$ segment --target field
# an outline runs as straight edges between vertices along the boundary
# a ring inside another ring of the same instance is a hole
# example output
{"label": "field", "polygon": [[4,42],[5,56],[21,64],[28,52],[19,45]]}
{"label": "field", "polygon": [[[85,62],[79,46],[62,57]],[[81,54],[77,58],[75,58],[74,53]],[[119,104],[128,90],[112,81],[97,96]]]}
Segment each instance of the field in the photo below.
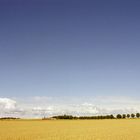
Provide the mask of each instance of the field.
{"label": "field", "polygon": [[43,120],[25,120],[5,121],[0,121],[0,140],[140,140],[140,119],[117,119],[119,120],[113,119],[115,120]]}

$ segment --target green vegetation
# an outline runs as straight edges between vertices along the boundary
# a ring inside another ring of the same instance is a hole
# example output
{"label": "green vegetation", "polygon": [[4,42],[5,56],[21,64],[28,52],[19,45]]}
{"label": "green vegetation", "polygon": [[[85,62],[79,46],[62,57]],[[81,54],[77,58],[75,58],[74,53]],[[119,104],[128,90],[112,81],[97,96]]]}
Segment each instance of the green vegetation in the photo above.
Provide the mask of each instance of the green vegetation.
{"label": "green vegetation", "polygon": [[[119,119],[134,118],[140,118],[140,113],[135,113],[137,114],[121,114],[123,115],[119,114],[118,114],[115,116],[111,114],[112,115],[108,115],[94,116],[81,116],[77,117],[79,116],[65,115],[54,116],[50,119],[66,119],[70,120],[75,119],[76,120],[81,119],[79,120],[83,120],[87,119],[85,120],[90,119]],[[44,116],[43,120],[45,120],[49,118],[45,118]]]}
{"label": "green vegetation", "polygon": [[17,120],[21,118],[9,117],[3,117],[1,118],[0,119],[1,120]]}

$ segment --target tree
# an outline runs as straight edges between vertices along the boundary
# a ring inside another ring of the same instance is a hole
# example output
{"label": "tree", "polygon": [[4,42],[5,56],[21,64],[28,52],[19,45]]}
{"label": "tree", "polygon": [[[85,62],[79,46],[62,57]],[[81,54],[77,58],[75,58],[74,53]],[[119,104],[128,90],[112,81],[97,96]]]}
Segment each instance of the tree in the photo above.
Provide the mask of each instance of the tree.
{"label": "tree", "polygon": [[114,117],[111,113],[110,118],[110,119],[114,119]]}
{"label": "tree", "polygon": [[136,115],[132,113],[131,116],[131,118],[134,118],[135,116]]}
{"label": "tree", "polygon": [[130,114],[127,114],[127,118],[130,118]]}
{"label": "tree", "polygon": [[123,118],[122,117],[121,114],[117,114],[116,118],[119,119]]}
{"label": "tree", "polygon": [[124,120],[126,118],[126,114],[123,114],[122,117]]}
{"label": "tree", "polygon": [[136,113],[136,117],[139,118],[140,117],[140,113]]}

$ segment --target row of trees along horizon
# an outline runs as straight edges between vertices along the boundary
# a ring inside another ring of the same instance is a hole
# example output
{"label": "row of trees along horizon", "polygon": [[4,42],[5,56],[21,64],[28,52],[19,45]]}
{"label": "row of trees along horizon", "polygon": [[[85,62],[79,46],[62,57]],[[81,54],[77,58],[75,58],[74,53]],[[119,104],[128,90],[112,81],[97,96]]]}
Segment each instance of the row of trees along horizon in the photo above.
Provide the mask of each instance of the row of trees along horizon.
{"label": "row of trees along horizon", "polygon": [[[69,115],[62,115],[50,117],[53,119],[82,119],[80,120],[87,119],[119,119],[134,118],[140,118],[140,113],[135,113],[137,114],[131,113],[133,114],[118,114],[115,116],[111,114],[112,115],[107,115],[93,116],[78,116],[80,117]],[[44,116],[43,120],[47,119],[49,118],[45,118]]]}
{"label": "row of trees along horizon", "polygon": [[[50,117],[53,119],[76,119],[74,120],[78,119],[82,120],[87,119],[124,119],[129,118],[127,119],[132,118],[140,118],[140,113],[135,113],[137,114],[131,113],[133,114],[118,114],[115,116],[111,114],[112,115],[107,115],[93,116],[81,116],[77,117],[79,116],[65,115],[61,115]],[[8,117],[3,117],[1,118],[0,119],[0,120],[4,120],[6,119],[13,120],[20,119],[22,118]],[[48,119],[50,118],[43,117],[45,118],[41,118],[44,120]]]}

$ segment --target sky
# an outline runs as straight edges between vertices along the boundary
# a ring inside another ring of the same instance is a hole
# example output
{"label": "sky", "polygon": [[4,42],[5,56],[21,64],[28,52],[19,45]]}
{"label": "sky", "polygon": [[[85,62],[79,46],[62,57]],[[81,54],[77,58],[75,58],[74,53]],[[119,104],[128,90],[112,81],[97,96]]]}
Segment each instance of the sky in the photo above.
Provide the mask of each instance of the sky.
{"label": "sky", "polygon": [[[140,2],[137,0],[93,0],[95,1],[87,0],[27,0],[0,0],[0,107],[5,109],[1,114],[2,115],[12,114],[16,112],[16,115],[27,116],[29,114],[32,116],[37,116],[41,112],[46,113],[46,115],[65,113],[70,113],[77,114],[77,110],[81,110],[79,114],[83,112],[87,114],[106,113],[105,109],[113,111],[117,108],[118,110],[124,105],[123,111],[128,109],[133,110],[140,110],[139,96],[140,88],[139,84],[140,82],[140,62],[139,64],[140,56],[140,25]],[[84,106],[85,110],[81,107]]]}

